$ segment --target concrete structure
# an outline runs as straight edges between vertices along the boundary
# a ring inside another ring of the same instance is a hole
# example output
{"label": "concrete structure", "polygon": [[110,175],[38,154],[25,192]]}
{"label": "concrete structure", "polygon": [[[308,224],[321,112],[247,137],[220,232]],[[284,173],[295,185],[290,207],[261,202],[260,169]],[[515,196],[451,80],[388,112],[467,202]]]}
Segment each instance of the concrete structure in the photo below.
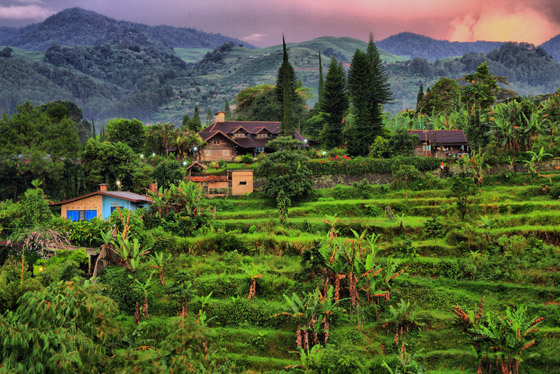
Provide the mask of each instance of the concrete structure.
{"label": "concrete structure", "polygon": [[[215,123],[199,132],[200,137],[208,144],[200,151],[200,161],[206,161],[233,160],[236,156],[244,154],[250,154],[255,157],[258,153],[272,151],[266,147],[269,142],[281,134],[281,122],[238,121],[225,121],[225,114],[222,112],[217,112]],[[294,131],[294,138],[303,142],[305,140],[298,131]],[[307,143],[302,147],[309,147]]]}
{"label": "concrete structure", "polygon": [[126,191],[107,191],[107,185],[102,184],[99,191],[71,199],[50,204],[52,206],[61,206],[61,217],[76,221],[90,220],[94,218],[105,219],[109,218],[112,212],[117,206],[122,209],[135,210],[140,208],[149,206],[152,201],[145,196]]}
{"label": "concrete structure", "polygon": [[253,170],[232,170],[228,172],[228,176],[231,182],[231,195],[243,195],[253,192]]}
{"label": "concrete structure", "polygon": [[415,148],[415,155],[422,157],[435,157],[439,158],[456,157],[463,153],[468,153],[470,150],[467,140],[462,130],[411,130],[410,133],[419,136],[419,142]]}

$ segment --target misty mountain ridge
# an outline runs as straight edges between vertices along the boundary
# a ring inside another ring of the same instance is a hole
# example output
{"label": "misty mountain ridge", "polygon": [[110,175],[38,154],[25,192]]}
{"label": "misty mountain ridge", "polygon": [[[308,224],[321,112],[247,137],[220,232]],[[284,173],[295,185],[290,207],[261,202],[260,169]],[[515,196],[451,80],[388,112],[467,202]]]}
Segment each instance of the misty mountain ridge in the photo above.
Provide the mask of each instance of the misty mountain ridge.
{"label": "misty mountain ridge", "polygon": [[[429,37],[409,32],[403,32],[389,37],[376,43],[377,46],[392,54],[409,58],[411,59],[416,57],[423,58],[430,61],[434,61],[450,57],[462,56],[468,53],[488,53],[499,48],[507,42],[475,41],[477,42],[453,42],[445,40],[439,40]],[[560,60],[560,35],[554,37],[540,46],[559,62]]]}
{"label": "misty mountain ridge", "polygon": [[97,45],[115,42],[129,42],[144,47],[152,47],[160,50],[171,49],[175,47],[186,48],[216,48],[223,44],[231,41],[236,44],[242,44],[249,48],[254,48],[253,46],[237,39],[217,34],[206,33],[192,28],[179,28],[168,26],[152,26],[124,21],[119,21],[94,12],[78,8],[69,8],[49,17],[43,22],[18,28],[12,28],[6,27],[0,28],[0,45],[7,45],[27,50],[44,51],[54,45],[82,46],[91,45]]}

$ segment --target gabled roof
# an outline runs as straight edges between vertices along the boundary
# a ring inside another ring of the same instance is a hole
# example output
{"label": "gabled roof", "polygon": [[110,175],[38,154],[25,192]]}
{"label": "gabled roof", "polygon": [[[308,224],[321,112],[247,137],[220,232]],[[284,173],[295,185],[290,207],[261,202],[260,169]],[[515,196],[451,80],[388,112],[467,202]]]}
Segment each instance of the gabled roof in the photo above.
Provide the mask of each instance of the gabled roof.
{"label": "gabled roof", "polygon": [[[272,139],[255,138],[251,136],[244,138],[236,138],[234,139],[230,136],[242,127],[249,135],[255,135],[265,130],[274,135],[280,135],[281,131],[281,122],[265,121],[226,121],[224,122],[216,122],[212,125],[207,127],[198,133],[205,142],[209,140],[218,133],[224,135],[227,139],[244,148],[251,148],[266,147],[266,144]],[[296,129],[294,133],[294,138],[301,141],[305,140],[303,137]],[[308,147],[307,143],[304,147]]]}
{"label": "gabled roof", "polygon": [[62,205],[76,201],[99,195],[109,196],[133,202],[140,203],[152,203],[152,200],[142,195],[127,191],[95,191],[95,192],[70,199],[59,202],[48,204],[51,206],[57,206]]}
{"label": "gabled roof", "polygon": [[[201,135],[201,136],[205,142],[207,142],[215,136],[217,135],[221,135],[227,139],[228,140],[237,145],[238,145],[242,146],[235,140],[234,139],[223,132],[219,130],[217,130],[213,132],[207,137],[206,138]],[[202,131],[205,131],[203,130],[198,134],[200,135]]]}
{"label": "gabled roof", "polygon": [[432,145],[468,145],[468,142],[464,134],[463,130],[411,130],[410,133],[419,136],[421,142],[428,142]]}
{"label": "gabled roof", "polygon": [[205,170],[207,169],[207,166],[197,161],[193,161],[187,168],[186,166],[186,170],[188,170],[196,166],[200,167]]}

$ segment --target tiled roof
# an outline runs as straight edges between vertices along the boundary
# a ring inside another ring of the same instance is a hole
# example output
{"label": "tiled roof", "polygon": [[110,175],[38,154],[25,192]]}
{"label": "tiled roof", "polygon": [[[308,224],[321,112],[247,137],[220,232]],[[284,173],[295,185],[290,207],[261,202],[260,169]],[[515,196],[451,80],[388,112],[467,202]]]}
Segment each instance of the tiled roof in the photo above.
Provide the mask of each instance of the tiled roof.
{"label": "tiled roof", "polygon": [[225,182],[229,181],[227,176],[222,176],[210,175],[208,176],[200,176],[186,177],[184,178],[192,182]]}
{"label": "tiled roof", "polygon": [[466,138],[462,130],[411,130],[410,133],[419,136],[420,141],[424,142],[428,141],[432,145],[467,145],[468,143]]}
{"label": "tiled roof", "polygon": [[98,195],[102,195],[114,197],[129,201],[135,202],[150,203],[152,202],[152,200],[142,195],[127,191],[95,191],[95,192],[70,199],[59,202],[48,204],[51,206],[55,206],[62,205],[94,196]]}
{"label": "tiled roof", "polygon": [[[228,140],[244,148],[251,148],[264,147],[272,138],[255,138],[253,135],[259,134],[265,129],[273,135],[280,135],[281,131],[281,122],[251,121],[227,121],[223,122],[216,122],[212,125],[207,127],[198,133],[202,138],[206,142],[218,133],[222,133]],[[242,127],[249,135],[245,138],[232,138],[232,135]],[[304,140],[303,136],[296,130],[294,133],[294,138],[301,141]],[[307,143],[304,147],[308,147]]]}

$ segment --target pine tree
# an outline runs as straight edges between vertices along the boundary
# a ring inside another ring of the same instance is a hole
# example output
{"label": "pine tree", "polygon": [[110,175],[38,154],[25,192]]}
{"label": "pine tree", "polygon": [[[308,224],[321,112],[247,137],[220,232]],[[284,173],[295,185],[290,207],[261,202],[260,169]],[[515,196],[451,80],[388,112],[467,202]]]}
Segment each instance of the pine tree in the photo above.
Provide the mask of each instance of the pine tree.
{"label": "pine tree", "polygon": [[297,83],[294,70],[288,59],[288,55],[284,36],[283,38],[283,61],[278,71],[276,86],[276,94],[277,98],[282,104],[282,133],[286,136],[293,136],[294,132],[294,101],[297,100],[297,92],[296,94]]}
{"label": "pine tree", "polygon": [[192,127],[195,133],[201,130],[202,128],[201,123],[198,106],[196,103],[195,105],[193,117],[191,120],[192,122]]}
{"label": "pine tree", "polygon": [[324,88],[325,84],[323,74],[323,72],[321,54],[320,49],[318,53],[319,61],[319,73],[318,94],[318,107],[321,108],[324,95]]}
{"label": "pine tree", "polygon": [[348,85],[356,117],[353,125],[348,134],[348,149],[350,154],[357,155],[367,155],[372,144],[376,136],[382,135],[383,130],[382,115],[382,105],[388,103],[392,100],[392,96],[387,74],[384,69],[382,61],[374,42],[373,35],[371,32],[366,54],[358,50],[354,54],[349,74],[349,83]]}
{"label": "pine tree", "polygon": [[392,101],[392,95],[388,75],[385,70],[380,55],[374,42],[373,34],[371,32],[370,35],[367,50],[367,54],[371,65],[372,83],[371,93],[372,97],[372,102],[375,104],[380,105],[388,103]]}
{"label": "pine tree", "polygon": [[224,111],[225,115],[225,120],[228,121],[232,119],[232,114],[230,105],[228,99],[226,98]]}
{"label": "pine tree", "polygon": [[421,110],[420,105],[424,96],[423,85],[421,82],[419,88],[417,95],[416,112],[420,112]]}
{"label": "pine tree", "polygon": [[354,54],[349,72],[348,81],[348,87],[353,106],[353,112],[355,115],[355,120],[347,136],[347,146],[348,152],[352,155],[367,155],[369,152],[369,147],[373,142],[374,137],[377,133],[374,129],[374,124],[372,118],[371,88],[372,84],[371,65],[368,55],[360,50],[356,50]]}
{"label": "pine tree", "polygon": [[320,108],[321,112],[325,113],[327,117],[327,121],[321,133],[322,142],[328,148],[333,148],[341,145],[343,141],[342,134],[342,121],[348,108],[348,99],[346,87],[346,79],[342,64],[337,62],[333,55],[331,60],[328,72],[326,76],[325,86],[323,92],[323,100]]}
{"label": "pine tree", "polygon": [[212,112],[210,108],[209,107],[207,111],[206,122],[206,127],[212,124],[214,118]]}

